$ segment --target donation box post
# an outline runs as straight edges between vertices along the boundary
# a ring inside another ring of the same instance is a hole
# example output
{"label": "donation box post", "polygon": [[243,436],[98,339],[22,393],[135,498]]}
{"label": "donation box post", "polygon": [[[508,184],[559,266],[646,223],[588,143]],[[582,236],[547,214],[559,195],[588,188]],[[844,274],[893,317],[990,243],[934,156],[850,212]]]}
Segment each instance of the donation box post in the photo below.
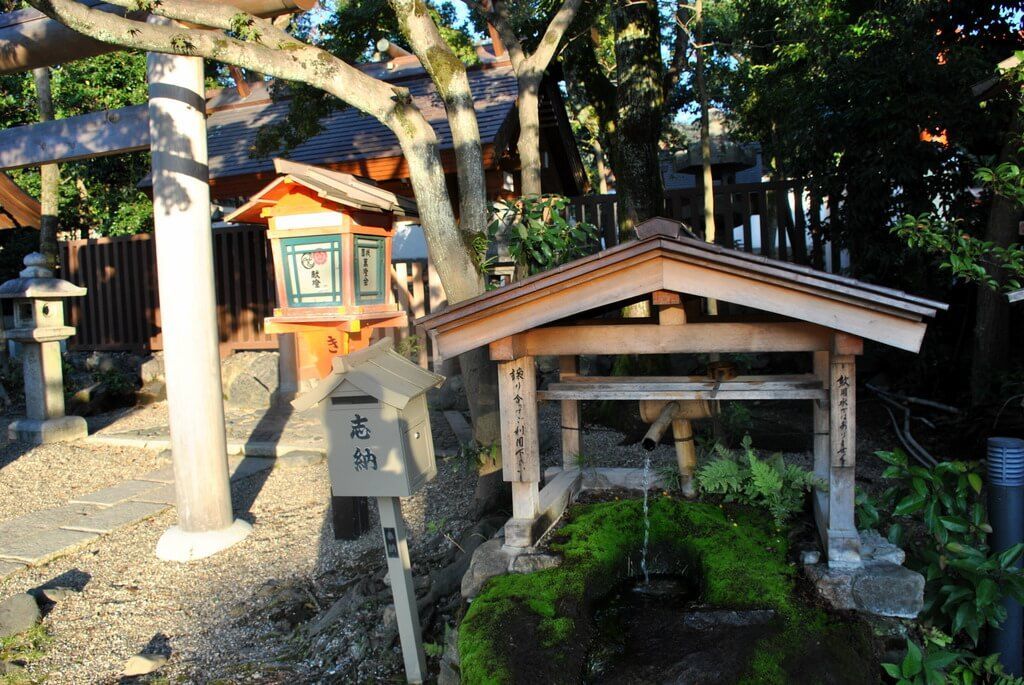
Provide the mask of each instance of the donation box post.
{"label": "donation box post", "polygon": [[427,390],[443,383],[444,378],[421,368],[394,351],[390,339],[385,339],[363,350],[335,359],[332,372],[312,390],[296,399],[293,405],[300,411],[318,405],[328,439],[328,459],[333,508],[334,498],[373,496],[377,498],[381,526],[408,682],[421,683],[424,677],[425,661],[408,549],[407,535],[401,514],[400,497],[410,497],[437,474],[426,397]]}

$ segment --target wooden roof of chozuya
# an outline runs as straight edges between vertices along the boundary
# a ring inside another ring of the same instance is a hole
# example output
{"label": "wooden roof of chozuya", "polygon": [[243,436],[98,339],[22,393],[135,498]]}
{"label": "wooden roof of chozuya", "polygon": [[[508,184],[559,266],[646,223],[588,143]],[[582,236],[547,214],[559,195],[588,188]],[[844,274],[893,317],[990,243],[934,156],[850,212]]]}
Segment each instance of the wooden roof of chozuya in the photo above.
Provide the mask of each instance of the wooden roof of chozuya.
{"label": "wooden roof of chozuya", "polygon": [[447,358],[494,341],[599,308],[665,290],[728,302],[916,352],[919,348],[927,325],[924,320],[947,308],[945,304],[887,288],[789,263],[718,246],[681,234],[682,224],[659,218],[636,230],[644,239],[627,242],[454,305],[416,320],[416,324],[434,338],[440,355]]}

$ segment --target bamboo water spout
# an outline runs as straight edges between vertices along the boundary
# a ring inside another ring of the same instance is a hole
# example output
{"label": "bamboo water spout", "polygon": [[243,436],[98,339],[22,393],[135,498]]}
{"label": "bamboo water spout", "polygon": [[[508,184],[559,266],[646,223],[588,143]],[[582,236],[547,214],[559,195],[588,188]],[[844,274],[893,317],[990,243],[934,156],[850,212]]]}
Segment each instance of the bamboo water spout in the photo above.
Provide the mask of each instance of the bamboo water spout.
{"label": "bamboo water spout", "polygon": [[668,427],[672,427],[678,467],[681,479],[681,489],[685,497],[692,498],[696,494],[693,478],[696,465],[696,452],[693,433],[692,421],[716,416],[720,410],[717,401],[699,400],[671,401],[656,400],[640,400],[640,412],[642,420],[652,424],[640,443],[648,451],[655,449]]}

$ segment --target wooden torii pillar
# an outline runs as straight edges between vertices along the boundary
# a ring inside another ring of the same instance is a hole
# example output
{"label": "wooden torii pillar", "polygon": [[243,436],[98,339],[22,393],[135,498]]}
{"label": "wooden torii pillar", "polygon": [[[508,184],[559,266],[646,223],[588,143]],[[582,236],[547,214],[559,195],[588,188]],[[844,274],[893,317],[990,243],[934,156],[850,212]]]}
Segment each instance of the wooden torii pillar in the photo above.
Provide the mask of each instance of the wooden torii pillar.
{"label": "wooden torii pillar", "polygon": [[[212,555],[245,538],[252,528],[247,522],[233,519],[228,471],[217,330],[205,108],[204,68],[202,58],[150,53],[147,59],[149,138],[152,160],[157,263],[165,266],[158,273],[178,522],[164,533],[156,547],[158,558],[183,562]],[[117,50],[70,31],[32,9],[0,16],[0,73],[11,73]],[[314,5],[313,0],[233,0],[229,4],[267,17],[288,13]],[[120,151],[112,145],[99,154],[113,154]],[[63,161],[56,155],[34,163]],[[170,21],[152,16],[147,21],[162,22]],[[123,11],[109,5],[108,11]]]}

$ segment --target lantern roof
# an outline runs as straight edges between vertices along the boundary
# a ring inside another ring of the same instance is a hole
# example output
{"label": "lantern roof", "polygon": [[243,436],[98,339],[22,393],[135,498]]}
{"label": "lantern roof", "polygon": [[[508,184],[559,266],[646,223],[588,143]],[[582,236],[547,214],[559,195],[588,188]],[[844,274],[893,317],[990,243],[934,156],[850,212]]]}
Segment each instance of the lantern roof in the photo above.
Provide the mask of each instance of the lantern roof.
{"label": "lantern roof", "polygon": [[47,299],[85,296],[87,289],[76,285],[66,280],[54,277],[53,271],[48,268],[46,256],[34,252],[27,255],[23,261],[26,268],[21,271],[18,277],[7,281],[0,285],[0,299],[31,298],[40,298]]}
{"label": "lantern roof", "polygon": [[297,398],[292,403],[296,411],[303,411],[316,405],[329,396],[342,382],[347,382],[383,403],[400,410],[405,408],[409,401],[435,387],[439,387],[444,381],[444,377],[421,368],[395,351],[391,338],[386,338],[364,349],[334,359],[332,372],[318,383],[313,389]]}
{"label": "lantern roof", "polygon": [[318,197],[351,210],[394,214],[397,219],[417,219],[419,215],[415,200],[402,196],[381,188],[371,181],[341,172],[289,160],[274,159],[275,170],[280,176],[258,192],[246,203],[224,218],[226,222],[265,223],[266,219],[262,214],[263,209],[274,205],[287,194],[289,185],[298,185],[314,192]]}

